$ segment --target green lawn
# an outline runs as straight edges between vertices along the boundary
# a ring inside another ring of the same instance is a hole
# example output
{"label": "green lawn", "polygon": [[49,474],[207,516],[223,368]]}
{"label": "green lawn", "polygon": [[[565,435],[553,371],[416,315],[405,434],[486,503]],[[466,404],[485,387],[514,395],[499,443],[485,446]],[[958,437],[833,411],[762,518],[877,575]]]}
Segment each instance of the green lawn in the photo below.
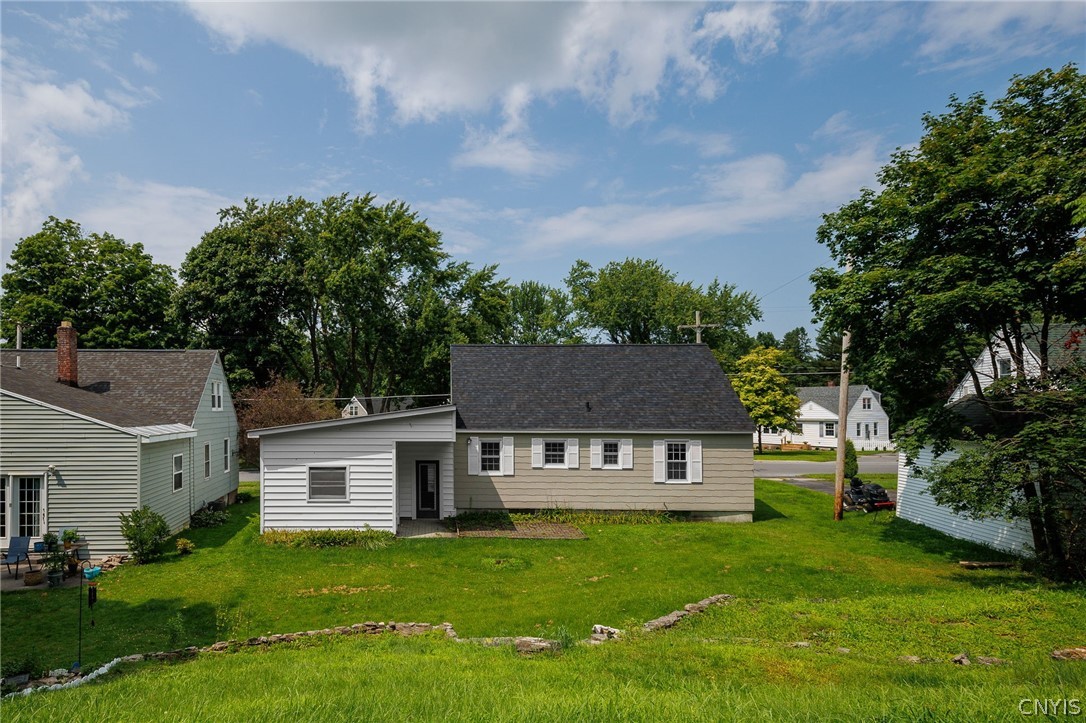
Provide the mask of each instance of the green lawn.
{"label": "green lawn", "polygon": [[[827,495],[760,480],[755,524],[589,525],[587,540],[403,539],[379,551],[320,551],[266,547],[256,539],[256,502],[235,507],[231,526],[185,533],[199,545],[194,555],[142,567],[126,566],[103,577],[95,627],[85,627],[84,667],[124,654],[371,620],[451,621],[461,635],[558,634],[563,627],[581,639],[595,622],[630,629],[638,623],[714,593],[731,592],[737,600],[664,632],[538,659],[438,639],[354,638],[211,656],[180,664],[139,664],[92,686],[3,703],[4,721],[85,718],[120,720],[367,719],[702,719],[899,717],[916,720],[969,720],[1016,717],[1018,699],[1072,697],[1086,689],[1086,666],[1049,661],[1051,649],[1081,644],[1086,590],[1045,584],[1018,570],[961,571],[957,559],[1001,559],[993,552],[947,538],[893,517],[855,516],[834,524]],[[69,665],[75,655],[76,591],[4,593],[0,658],[36,649],[48,665]],[[953,666],[948,659],[959,652],[1007,659],[1009,666]],[[898,661],[906,654],[938,661],[917,665]],[[808,648],[785,647],[795,641],[811,642]]]}
{"label": "green lawn", "polygon": [[[860,476],[865,482],[878,484],[889,490],[897,490],[897,473],[865,473]],[[815,474],[804,474],[803,478],[833,481],[835,478],[835,474],[829,474],[817,473]],[[848,484],[846,479],[846,485]]]}
{"label": "green lawn", "polygon": [[[836,450],[807,450],[786,451],[774,450],[766,450],[761,453],[754,452],[755,461],[765,460],[780,461],[815,462],[832,462],[836,460]],[[889,453],[885,451],[856,451],[857,456],[864,456]]]}

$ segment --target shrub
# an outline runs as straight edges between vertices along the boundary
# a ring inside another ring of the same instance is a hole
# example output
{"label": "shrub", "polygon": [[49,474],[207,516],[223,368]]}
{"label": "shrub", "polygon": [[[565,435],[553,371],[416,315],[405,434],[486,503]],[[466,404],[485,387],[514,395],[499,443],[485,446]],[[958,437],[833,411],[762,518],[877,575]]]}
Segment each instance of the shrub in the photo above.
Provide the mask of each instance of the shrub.
{"label": "shrub", "polygon": [[25,674],[35,677],[44,670],[43,665],[34,652],[29,652],[17,657],[6,658],[0,666],[0,677],[7,678]]}
{"label": "shrub", "polygon": [[856,452],[853,442],[850,440],[846,440],[845,445],[844,474],[845,479],[849,479],[858,475],[858,464]]}
{"label": "shrub", "polygon": [[644,510],[579,510],[559,508],[552,508],[523,513],[512,513],[511,518],[516,522],[546,522],[563,523],[578,526],[605,524],[662,524],[685,521],[689,518],[687,514],[668,511]]}
{"label": "shrub", "polygon": [[145,506],[126,514],[120,513],[121,530],[133,559],[139,565],[153,560],[160,556],[162,543],[168,538],[170,530],[163,516]]}
{"label": "shrub", "polygon": [[390,531],[367,529],[331,530],[304,530],[300,531],[278,530],[270,530],[261,535],[262,541],[266,544],[283,545],[296,548],[356,547],[368,550],[384,549],[395,541],[395,537]]}
{"label": "shrub", "polygon": [[176,550],[179,555],[187,555],[192,553],[196,547],[195,543],[186,538],[178,538],[176,541]]}
{"label": "shrub", "polygon": [[239,491],[236,495],[236,504],[244,504],[249,502],[253,499],[253,495],[248,492]]}
{"label": "shrub", "polygon": [[206,528],[217,527],[227,523],[230,518],[230,513],[224,509],[220,509],[215,503],[211,503],[193,513],[190,519],[190,527],[195,528]]}

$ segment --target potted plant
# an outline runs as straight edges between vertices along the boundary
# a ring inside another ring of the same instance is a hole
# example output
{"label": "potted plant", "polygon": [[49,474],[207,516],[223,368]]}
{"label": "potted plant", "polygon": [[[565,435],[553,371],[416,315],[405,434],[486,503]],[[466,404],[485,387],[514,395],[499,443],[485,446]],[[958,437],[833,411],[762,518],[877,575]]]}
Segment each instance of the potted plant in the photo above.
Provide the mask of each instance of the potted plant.
{"label": "potted plant", "polygon": [[68,553],[63,550],[54,549],[46,554],[43,563],[47,571],[47,578],[49,587],[53,588],[58,587],[63,579],[64,569],[68,559]]}
{"label": "potted plant", "polygon": [[79,538],[78,530],[72,528],[68,528],[63,531],[62,540],[65,549],[71,549],[74,544]]}
{"label": "potted plant", "polygon": [[46,551],[53,551],[57,549],[59,538],[55,533],[47,532],[41,536]]}

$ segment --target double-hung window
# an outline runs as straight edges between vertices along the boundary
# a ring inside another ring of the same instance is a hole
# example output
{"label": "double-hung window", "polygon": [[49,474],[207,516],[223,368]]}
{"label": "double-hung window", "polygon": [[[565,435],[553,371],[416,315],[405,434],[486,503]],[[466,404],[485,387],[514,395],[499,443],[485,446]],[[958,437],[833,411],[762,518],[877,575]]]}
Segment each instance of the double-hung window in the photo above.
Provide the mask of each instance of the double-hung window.
{"label": "double-hung window", "polygon": [[683,441],[677,442],[670,441],[666,443],[666,481],[671,482],[688,481],[688,461],[687,456],[688,452],[687,443]]}
{"label": "double-hung window", "polygon": [[211,475],[211,446],[209,442],[205,442],[203,448],[203,457],[204,479],[209,479]]}
{"label": "double-hung window", "polygon": [[836,422],[823,422],[823,437],[831,438],[836,437]]}
{"label": "double-hung window", "polygon": [[309,467],[308,494],[309,501],[314,502],[347,501],[347,467]]}
{"label": "double-hung window", "polygon": [[862,405],[862,410],[870,410],[872,407],[872,401],[870,397],[864,397],[861,399]]}
{"label": "double-hung window", "polygon": [[173,456],[173,491],[180,491],[183,487],[183,454],[177,454]]}
{"label": "double-hung window", "polygon": [[484,440],[480,442],[480,468],[482,472],[501,472],[501,451],[502,444],[500,440]]}
{"label": "double-hung window", "polygon": [[999,378],[1007,377],[1012,375],[1012,364],[1010,359],[1001,358],[996,360],[996,368],[997,370],[996,377]]}
{"label": "double-hung window", "polygon": [[213,381],[211,385],[211,408],[215,411],[221,411],[223,408],[223,383],[220,381]]}
{"label": "double-hung window", "polygon": [[604,440],[602,443],[602,463],[604,468],[620,468],[620,442],[617,440]]}
{"label": "double-hung window", "polygon": [[229,472],[231,467],[230,460],[230,441],[228,437],[223,440],[223,472]]}

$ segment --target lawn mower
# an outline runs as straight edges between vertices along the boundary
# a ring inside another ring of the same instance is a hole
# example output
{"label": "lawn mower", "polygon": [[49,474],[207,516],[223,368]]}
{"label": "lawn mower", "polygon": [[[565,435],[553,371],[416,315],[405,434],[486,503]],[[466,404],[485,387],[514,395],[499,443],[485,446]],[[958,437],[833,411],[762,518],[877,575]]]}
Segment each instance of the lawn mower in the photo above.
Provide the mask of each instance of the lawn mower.
{"label": "lawn mower", "polygon": [[843,496],[844,505],[846,510],[862,510],[866,512],[876,512],[882,510],[893,510],[896,506],[895,502],[891,500],[886,490],[880,485],[873,483],[865,483],[860,477],[851,477],[849,488],[844,491]]}

